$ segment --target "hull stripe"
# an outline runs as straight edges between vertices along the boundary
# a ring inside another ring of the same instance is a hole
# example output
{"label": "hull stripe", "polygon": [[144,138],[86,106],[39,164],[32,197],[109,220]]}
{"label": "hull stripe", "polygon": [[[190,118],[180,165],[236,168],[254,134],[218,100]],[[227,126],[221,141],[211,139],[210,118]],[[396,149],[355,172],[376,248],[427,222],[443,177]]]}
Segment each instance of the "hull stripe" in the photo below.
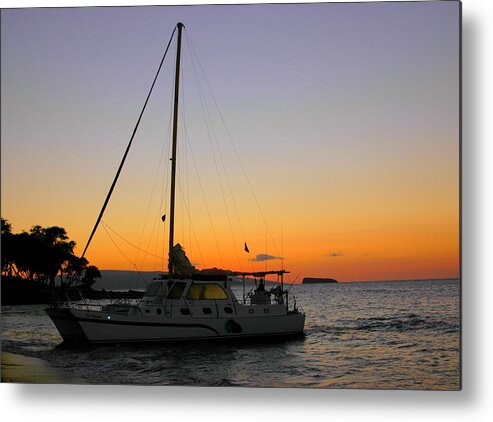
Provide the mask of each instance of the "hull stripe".
{"label": "hull stripe", "polygon": [[218,337],[191,337],[161,338],[151,340],[147,339],[144,340],[140,339],[130,340],[126,339],[106,340],[91,340],[88,342],[95,344],[99,344],[119,342],[126,343],[154,343],[177,342],[204,341],[203,340],[213,341],[226,340],[232,341],[237,340],[244,340],[267,337],[271,338],[274,337],[293,337],[297,336],[301,337],[304,335],[302,331],[292,331],[290,332],[260,334],[238,335],[221,335]]}
{"label": "hull stripe", "polygon": [[143,326],[166,327],[170,327],[193,328],[202,328],[207,329],[213,332],[218,335],[221,335],[217,330],[210,326],[203,324],[191,324],[169,323],[161,323],[143,322],[121,321],[109,320],[105,320],[86,318],[80,318],[74,317],[75,320],[79,322],[84,322],[97,323],[111,325]]}

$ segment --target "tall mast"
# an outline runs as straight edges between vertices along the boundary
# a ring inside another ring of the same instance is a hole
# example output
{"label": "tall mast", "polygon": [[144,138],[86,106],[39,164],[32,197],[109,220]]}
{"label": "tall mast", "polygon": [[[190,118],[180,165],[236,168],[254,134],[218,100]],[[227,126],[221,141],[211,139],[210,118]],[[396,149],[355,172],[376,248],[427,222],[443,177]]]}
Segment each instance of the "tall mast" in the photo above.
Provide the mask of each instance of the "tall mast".
{"label": "tall mast", "polygon": [[174,237],[174,224],[175,202],[175,189],[176,167],[177,134],[178,126],[178,113],[179,91],[180,65],[182,30],[184,26],[180,21],[177,25],[178,32],[177,45],[176,68],[175,76],[174,99],[173,132],[172,155],[171,160],[172,164],[171,169],[171,180],[170,203],[170,220],[169,243],[169,250],[168,267],[169,277],[172,277],[174,269],[173,255]]}

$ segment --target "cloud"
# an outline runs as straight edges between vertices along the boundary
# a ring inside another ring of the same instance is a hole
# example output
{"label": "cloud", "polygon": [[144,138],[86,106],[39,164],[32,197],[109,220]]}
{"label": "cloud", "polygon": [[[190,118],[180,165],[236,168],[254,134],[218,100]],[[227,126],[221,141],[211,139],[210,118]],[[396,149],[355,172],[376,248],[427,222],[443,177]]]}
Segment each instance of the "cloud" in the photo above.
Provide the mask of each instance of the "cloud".
{"label": "cloud", "polygon": [[270,260],[283,259],[285,259],[281,257],[265,254],[257,254],[255,258],[250,259],[249,261],[257,262]]}
{"label": "cloud", "polygon": [[345,255],[344,252],[340,251],[334,251],[336,252],[331,252],[324,256],[331,257],[340,257]]}

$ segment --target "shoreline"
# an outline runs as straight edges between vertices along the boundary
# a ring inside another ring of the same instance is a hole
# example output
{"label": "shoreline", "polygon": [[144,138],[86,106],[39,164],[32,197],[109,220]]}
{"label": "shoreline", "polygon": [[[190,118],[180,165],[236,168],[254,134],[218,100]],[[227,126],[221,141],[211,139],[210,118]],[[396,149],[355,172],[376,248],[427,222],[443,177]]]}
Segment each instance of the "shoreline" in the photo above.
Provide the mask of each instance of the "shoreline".
{"label": "shoreline", "polygon": [[82,381],[76,379],[65,371],[51,367],[49,363],[41,359],[26,356],[20,354],[1,351],[1,383],[8,383],[37,384],[82,384]]}

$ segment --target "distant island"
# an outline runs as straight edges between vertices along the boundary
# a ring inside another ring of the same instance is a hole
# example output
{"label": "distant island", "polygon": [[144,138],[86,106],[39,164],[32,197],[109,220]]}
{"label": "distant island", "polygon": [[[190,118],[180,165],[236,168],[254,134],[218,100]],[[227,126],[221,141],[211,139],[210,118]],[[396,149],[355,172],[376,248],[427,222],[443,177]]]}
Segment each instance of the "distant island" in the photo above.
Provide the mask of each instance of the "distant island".
{"label": "distant island", "polygon": [[302,282],[302,284],[318,284],[333,283],[337,283],[338,281],[334,279],[330,278],[304,278]]}

